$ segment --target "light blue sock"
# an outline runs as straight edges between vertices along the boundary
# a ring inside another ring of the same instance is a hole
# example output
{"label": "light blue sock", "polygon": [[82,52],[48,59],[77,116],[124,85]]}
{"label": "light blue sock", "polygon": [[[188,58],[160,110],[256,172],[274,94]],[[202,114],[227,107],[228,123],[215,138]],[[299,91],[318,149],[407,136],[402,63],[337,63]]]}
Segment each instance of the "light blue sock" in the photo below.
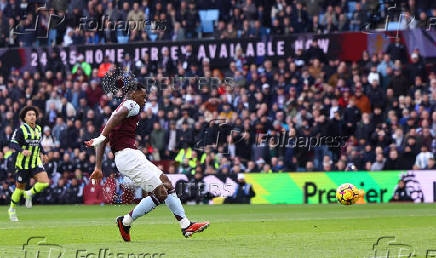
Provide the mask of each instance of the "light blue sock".
{"label": "light blue sock", "polygon": [[182,218],[180,219],[186,218],[185,212],[180,200],[177,196],[176,193],[170,193],[172,194],[168,194],[168,196],[165,200],[165,203],[175,216],[179,216]]}
{"label": "light blue sock", "polygon": [[148,213],[156,207],[157,205],[155,204],[150,196],[147,197],[142,199],[140,203],[135,207],[131,214],[130,214],[133,219],[134,220]]}
{"label": "light blue sock", "polygon": [[165,203],[171,211],[175,216],[176,218],[180,223],[182,228],[186,228],[189,224],[190,222],[186,217],[184,209],[179,198],[178,198],[176,193],[172,193],[168,195],[169,196],[165,199]]}

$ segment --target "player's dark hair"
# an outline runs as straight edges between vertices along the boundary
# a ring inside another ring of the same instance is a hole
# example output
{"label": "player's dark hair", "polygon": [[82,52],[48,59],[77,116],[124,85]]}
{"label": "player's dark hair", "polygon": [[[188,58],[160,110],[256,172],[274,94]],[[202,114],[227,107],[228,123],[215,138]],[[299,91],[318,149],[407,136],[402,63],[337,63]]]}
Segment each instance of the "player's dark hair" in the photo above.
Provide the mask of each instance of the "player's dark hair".
{"label": "player's dark hair", "polygon": [[146,87],[142,83],[138,82],[135,82],[129,85],[129,87],[128,92],[127,90],[126,96],[127,96],[134,93],[138,90],[146,90],[148,96],[148,91]]}
{"label": "player's dark hair", "polygon": [[39,115],[38,108],[34,106],[27,106],[25,107],[20,111],[19,116],[22,122],[25,122],[25,119],[27,112],[32,111],[34,111],[36,114],[37,119]]}
{"label": "player's dark hair", "polygon": [[136,82],[135,84],[135,88],[136,90],[143,89],[147,91],[148,93],[148,90],[145,85],[140,82]]}

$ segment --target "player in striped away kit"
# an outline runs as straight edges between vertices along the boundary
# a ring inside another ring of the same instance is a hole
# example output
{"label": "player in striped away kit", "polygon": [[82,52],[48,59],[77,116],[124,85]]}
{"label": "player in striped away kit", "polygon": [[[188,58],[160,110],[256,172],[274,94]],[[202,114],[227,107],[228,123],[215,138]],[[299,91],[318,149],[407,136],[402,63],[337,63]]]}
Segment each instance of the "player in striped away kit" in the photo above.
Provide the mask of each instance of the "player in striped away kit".
{"label": "player in striped away kit", "polygon": [[[18,216],[17,218],[15,207],[20,201],[22,194],[26,200],[26,208],[32,208],[32,196],[49,186],[49,179],[47,174],[44,169],[42,160],[46,163],[48,158],[45,154],[41,145],[42,135],[40,126],[36,124],[38,113],[37,107],[31,106],[27,106],[22,109],[19,116],[23,123],[19,128],[15,130],[10,143],[11,147],[16,150],[15,173],[16,187],[12,195],[10,207],[8,211],[9,215],[11,221],[18,221]],[[31,189],[27,191],[24,190],[32,177],[37,181]]]}
{"label": "player in striped away kit", "polygon": [[119,216],[116,220],[116,224],[124,241],[130,241],[130,228],[133,222],[142,216],[150,212],[157,206],[161,204],[166,204],[180,224],[183,236],[190,237],[197,232],[201,232],[209,226],[209,222],[193,222],[188,219],[180,200],[176,194],[174,188],[168,178],[162,171],[146,158],[145,154],[136,148],[135,143],[136,131],[140,110],[144,108],[147,96],[145,87],[141,84],[133,80],[126,79],[124,73],[118,74],[115,71],[114,78],[109,80],[110,75],[106,75],[102,84],[106,93],[115,93],[121,88],[124,94],[124,100],[113,113],[103,129],[100,136],[84,143],[87,145],[95,147],[96,155],[96,162],[95,169],[90,178],[99,181],[103,178],[102,169],[102,160],[106,144],[110,143],[112,151],[115,156],[115,163],[119,171],[123,176],[127,176],[138,186],[148,193],[147,197],[142,199],[140,203],[132,210],[124,216]]}

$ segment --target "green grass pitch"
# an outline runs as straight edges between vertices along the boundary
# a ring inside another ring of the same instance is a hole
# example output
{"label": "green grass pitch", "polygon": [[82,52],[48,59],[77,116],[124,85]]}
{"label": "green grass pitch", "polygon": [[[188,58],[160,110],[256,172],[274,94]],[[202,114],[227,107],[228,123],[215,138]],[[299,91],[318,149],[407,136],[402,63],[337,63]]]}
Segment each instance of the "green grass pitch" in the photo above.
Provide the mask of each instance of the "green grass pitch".
{"label": "green grass pitch", "polygon": [[379,237],[394,236],[396,241],[389,244],[389,240],[383,240],[374,248],[385,251],[388,245],[393,256],[397,247],[414,250],[416,257],[425,257],[428,249],[430,254],[436,255],[436,204],[369,204],[349,206],[327,205],[186,205],[185,208],[190,220],[208,220],[212,223],[205,232],[196,234],[190,239],[185,239],[181,234],[179,225],[166,207],[161,205],[149,214],[137,220],[133,225],[131,232],[132,242],[128,243],[123,242],[115,225],[115,217],[129,211],[133,206],[118,206],[114,205],[98,206],[40,206],[36,205],[31,209],[20,206],[16,211],[21,222],[11,223],[8,219],[6,205],[0,208],[0,257],[23,257],[24,253],[41,247],[32,242],[23,249],[23,244],[31,237],[46,237],[46,244],[54,244],[62,250],[64,257],[79,257],[96,258],[111,257],[339,257],[370,257],[374,255],[373,246]]}

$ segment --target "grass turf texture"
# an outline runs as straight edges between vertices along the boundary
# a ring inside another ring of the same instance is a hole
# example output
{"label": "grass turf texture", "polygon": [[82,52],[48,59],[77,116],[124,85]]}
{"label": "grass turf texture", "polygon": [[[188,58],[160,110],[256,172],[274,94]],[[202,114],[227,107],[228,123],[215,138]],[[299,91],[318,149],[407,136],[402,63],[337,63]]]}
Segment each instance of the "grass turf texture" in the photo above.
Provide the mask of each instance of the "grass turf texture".
{"label": "grass turf texture", "polygon": [[[397,243],[407,244],[413,247],[417,257],[424,257],[427,249],[436,249],[436,204],[373,204],[348,206],[332,205],[247,205],[184,206],[191,220],[209,220],[212,224],[205,232],[196,234],[191,239],[185,239],[181,234],[179,225],[164,204],[149,214],[138,219],[133,225],[131,232],[132,242],[128,243],[123,242],[115,225],[116,216],[127,213],[133,206],[34,206],[31,210],[19,206],[16,211],[21,222],[11,223],[8,219],[6,206],[0,207],[0,256],[6,257],[23,256],[22,246],[29,237],[46,236],[47,243],[61,245],[64,249],[64,257],[76,257],[77,250],[81,250],[78,257],[98,258],[99,249],[109,249],[114,254],[124,253],[127,258],[128,254],[165,253],[164,257],[370,257],[373,245],[380,236],[395,236]],[[93,253],[97,255],[85,256]]]}

